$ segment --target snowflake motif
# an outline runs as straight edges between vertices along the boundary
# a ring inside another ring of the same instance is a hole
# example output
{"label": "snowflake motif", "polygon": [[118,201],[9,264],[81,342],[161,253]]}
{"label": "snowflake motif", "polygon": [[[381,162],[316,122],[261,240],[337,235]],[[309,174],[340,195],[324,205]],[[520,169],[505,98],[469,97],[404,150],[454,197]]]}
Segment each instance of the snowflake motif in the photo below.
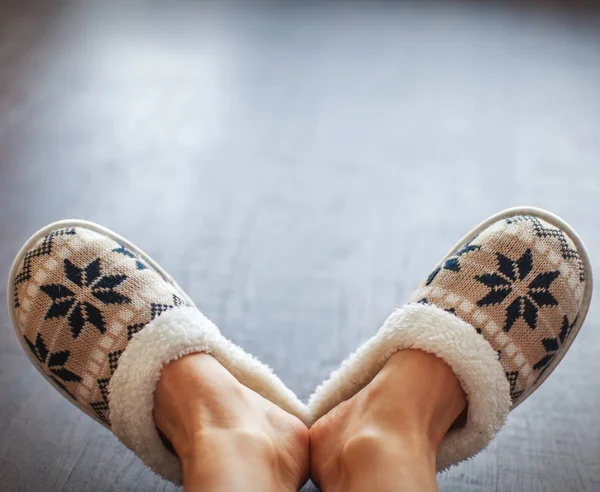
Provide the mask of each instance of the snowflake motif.
{"label": "snowflake motif", "polygon": [[137,269],[142,270],[147,268],[135,255],[124,246],[122,245],[121,245],[111,251],[118,253],[135,260]]}
{"label": "snowflake motif", "polygon": [[461,268],[460,261],[460,257],[470,252],[479,250],[482,247],[479,245],[472,245],[471,242],[476,238],[473,238],[470,242],[466,244],[460,249],[452,256],[446,260],[443,264],[437,267],[428,277],[425,285],[430,285],[442,269],[457,272],[459,272]]}
{"label": "snowflake motif", "polygon": [[555,356],[559,349],[564,343],[568,335],[571,331],[577,321],[577,316],[573,322],[574,323],[569,323],[568,317],[565,315],[563,319],[561,330],[556,338],[546,338],[542,340],[542,343],[547,353],[547,354],[540,359],[533,367],[534,370],[538,370],[542,369],[541,376]]}
{"label": "snowflake motif", "polygon": [[71,382],[81,382],[82,378],[64,367],[70,356],[70,351],[62,351],[51,353],[47,348],[40,334],[37,334],[35,341],[33,343],[25,337],[24,338],[30,350],[38,360],[52,375],[49,376],[51,380],[72,398],[76,399],[66,388],[65,384]]}
{"label": "snowflake motif", "polygon": [[92,402],[91,401],[90,406],[94,411],[100,420],[109,426],[111,425],[108,416],[109,409],[108,396],[108,386],[110,382],[110,378],[102,378],[97,380],[97,384],[101,394],[102,399],[100,401]]}
{"label": "snowflake motif", "polygon": [[[38,247],[30,251],[25,255],[21,271],[15,278],[15,286],[31,279],[33,264],[34,259],[51,254],[54,244],[55,237],[66,235],[74,235],[77,233],[73,227],[69,229],[63,229],[55,231],[46,236]],[[17,288],[14,292],[14,306],[16,310],[20,305]]]}
{"label": "snowflake motif", "polygon": [[548,306],[555,306],[559,303],[549,291],[551,285],[559,275],[560,271],[550,271],[539,274],[532,279],[530,274],[533,268],[533,256],[530,248],[522,256],[515,261],[497,252],[498,273],[488,273],[476,276],[475,279],[487,286],[490,290],[488,294],[476,303],[481,307],[502,304],[512,299],[506,310],[506,318],[504,331],[508,333],[516,321],[522,317],[531,329],[536,329],[539,309]]}
{"label": "snowflake motif", "polygon": [[509,218],[505,221],[509,224],[524,221],[530,222],[533,226],[537,237],[542,238],[553,238],[557,241],[560,248],[563,259],[568,260],[574,260],[577,262],[579,273],[579,282],[585,282],[585,270],[581,256],[577,250],[570,247],[568,243],[564,232],[557,228],[548,228],[543,225],[539,218],[532,216],[518,216],[513,218]]}
{"label": "snowflake motif", "polygon": [[506,372],[505,374],[510,385],[510,392],[511,400],[514,401],[521,396],[524,392],[524,390],[516,390],[519,374],[517,370],[512,372]]}
{"label": "snowflake motif", "polygon": [[103,305],[131,303],[131,299],[113,290],[127,279],[127,275],[102,275],[100,258],[97,258],[84,267],[80,268],[67,259],[64,260],[65,284],[54,284],[44,285],[39,288],[52,299],[52,303],[44,318],[49,319],[65,317],[68,321],[74,338],[79,336],[86,323],[93,325],[101,333],[106,333],[105,322],[101,310],[95,301],[99,301]]}

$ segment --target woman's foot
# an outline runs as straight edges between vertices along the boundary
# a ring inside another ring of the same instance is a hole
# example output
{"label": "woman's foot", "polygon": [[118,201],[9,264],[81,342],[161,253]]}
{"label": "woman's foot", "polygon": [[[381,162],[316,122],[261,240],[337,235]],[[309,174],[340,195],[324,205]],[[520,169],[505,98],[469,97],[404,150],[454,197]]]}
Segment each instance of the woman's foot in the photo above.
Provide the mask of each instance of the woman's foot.
{"label": "woman's foot", "polygon": [[185,492],[200,490],[204,492],[217,491],[296,491],[307,481],[309,470],[309,431],[301,421],[241,384],[212,356],[201,352],[184,357],[166,366],[156,387],[154,414],[156,425],[172,444],[182,462]]}
{"label": "woman's foot", "polygon": [[418,350],[404,350],[395,353],[372,381],[356,395],[339,405],[314,424],[310,431],[311,463],[311,476],[324,492],[348,492],[369,490],[388,491],[429,491],[438,490],[435,476],[437,449],[444,435],[466,408],[466,398],[458,381],[449,367],[439,358]]}

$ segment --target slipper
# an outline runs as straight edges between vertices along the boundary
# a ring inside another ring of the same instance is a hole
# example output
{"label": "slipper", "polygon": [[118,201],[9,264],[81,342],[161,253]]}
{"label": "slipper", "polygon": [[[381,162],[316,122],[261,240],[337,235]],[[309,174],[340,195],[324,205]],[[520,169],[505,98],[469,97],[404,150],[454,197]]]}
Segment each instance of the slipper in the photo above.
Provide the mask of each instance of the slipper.
{"label": "slipper", "polygon": [[556,367],[574,340],[587,314],[592,292],[592,274],[590,261],[584,245],[575,232],[564,221],[549,213],[535,208],[518,208],[507,210],[491,217],[465,236],[443,259],[414,294],[405,307],[392,313],[377,334],[357,350],[313,394],[308,403],[313,422],[367,385],[395,351],[410,348],[420,349],[440,357],[451,367],[467,396],[468,410],[465,426],[449,430],[440,446],[437,459],[438,472],[470,457],[486,447],[503,425],[509,411],[515,408],[538,388]]}
{"label": "slipper", "polygon": [[68,220],[49,225],[30,238],[15,259],[9,276],[8,301],[11,321],[24,350],[35,367],[59,392],[92,418],[109,429],[156,473],[178,485],[182,483],[180,460],[165,447],[153,420],[154,391],[164,365],[189,353],[209,352],[243,384],[285,410],[307,422],[305,406],[267,367],[222,336],[214,324],[206,318],[170,276],[148,256],[126,240],[107,229],[86,221]]}

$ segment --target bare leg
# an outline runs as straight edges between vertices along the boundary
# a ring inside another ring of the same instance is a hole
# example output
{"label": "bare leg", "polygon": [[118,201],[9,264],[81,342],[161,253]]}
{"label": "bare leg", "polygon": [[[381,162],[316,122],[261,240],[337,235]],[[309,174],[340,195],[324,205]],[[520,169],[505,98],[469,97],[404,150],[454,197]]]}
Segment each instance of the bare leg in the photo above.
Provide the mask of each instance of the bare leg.
{"label": "bare leg", "polygon": [[312,478],[324,492],[355,492],[369,490],[384,492],[430,492],[438,490],[436,479],[436,453],[444,435],[466,407],[466,398],[456,378],[449,367],[439,358],[418,350],[403,350],[394,354],[371,383],[349,400],[341,404],[319,420],[310,430]]}
{"label": "bare leg", "polygon": [[307,479],[309,470],[309,457],[308,430],[302,422],[238,382],[232,375],[211,356],[206,354],[192,354],[175,361],[164,368],[155,392],[154,418],[157,426],[171,442],[181,460],[184,474],[184,488],[186,492],[237,491],[297,491]]}

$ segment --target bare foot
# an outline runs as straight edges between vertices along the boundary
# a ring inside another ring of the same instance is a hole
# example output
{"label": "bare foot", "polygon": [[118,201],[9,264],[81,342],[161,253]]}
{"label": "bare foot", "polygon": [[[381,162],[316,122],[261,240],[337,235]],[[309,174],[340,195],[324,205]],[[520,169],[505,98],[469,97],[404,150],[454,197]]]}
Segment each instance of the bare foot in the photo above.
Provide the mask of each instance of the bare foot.
{"label": "bare foot", "polygon": [[157,426],[172,444],[182,462],[185,492],[200,490],[204,492],[217,491],[296,491],[307,481],[309,470],[309,435],[307,427],[299,420],[240,383],[210,355],[201,353],[186,356],[170,364],[164,368],[155,392],[154,418]]}
{"label": "bare foot", "polygon": [[324,492],[349,492],[369,490],[385,491],[437,491],[435,466],[438,447],[449,428],[466,407],[466,398],[453,372],[440,358],[418,350],[403,350],[394,354],[372,382],[349,400],[342,403],[318,421],[310,430],[311,460],[311,476]]}

